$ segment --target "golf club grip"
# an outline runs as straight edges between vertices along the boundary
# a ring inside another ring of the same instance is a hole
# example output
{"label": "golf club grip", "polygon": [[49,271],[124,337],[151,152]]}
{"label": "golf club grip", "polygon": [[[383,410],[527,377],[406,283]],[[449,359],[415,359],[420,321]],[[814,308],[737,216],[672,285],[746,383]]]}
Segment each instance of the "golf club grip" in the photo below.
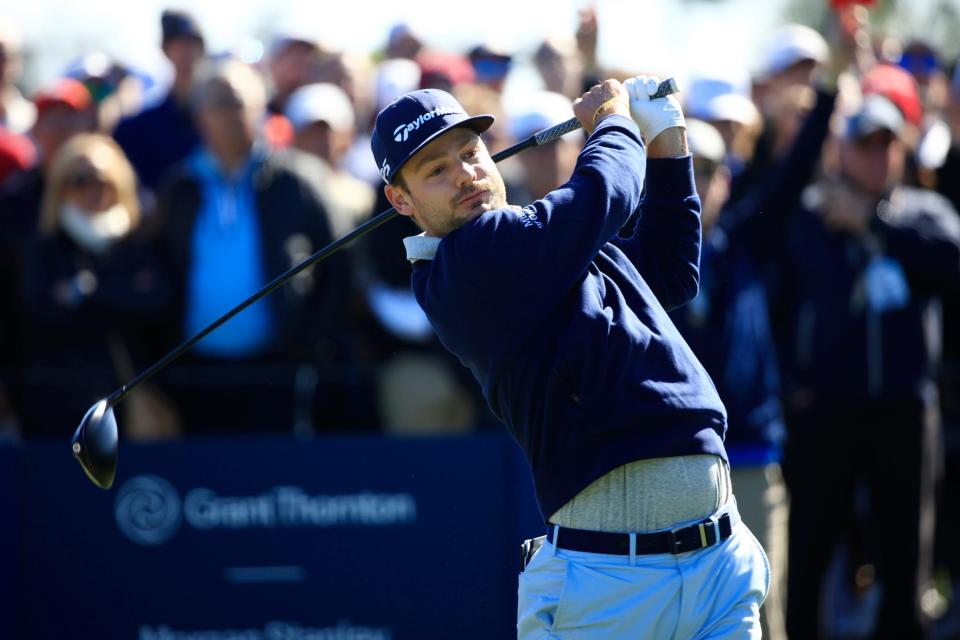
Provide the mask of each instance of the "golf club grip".
{"label": "golf club grip", "polygon": [[[548,143],[566,134],[581,128],[579,121],[574,117],[562,123],[536,133],[533,136],[536,146]],[[651,100],[665,97],[678,91],[677,85],[673,77],[666,79],[659,84],[657,90],[650,98]]]}

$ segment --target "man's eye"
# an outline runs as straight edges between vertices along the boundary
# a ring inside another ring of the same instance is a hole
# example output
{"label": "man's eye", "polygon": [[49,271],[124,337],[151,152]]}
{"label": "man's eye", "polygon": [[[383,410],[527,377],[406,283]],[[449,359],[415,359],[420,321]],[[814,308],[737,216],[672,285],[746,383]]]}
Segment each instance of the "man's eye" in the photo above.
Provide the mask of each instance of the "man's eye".
{"label": "man's eye", "polygon": [[433,177],[437,176],[441,174],[443,170],[443,166],[438,166],[429,171],[428,176],[429,177]]}
{"label": "man's eye", "polygon": [[476,157],[479,153],[479,149],[477,148],[473,148],[468,150],[464,154],[466,158],[472,158]]}

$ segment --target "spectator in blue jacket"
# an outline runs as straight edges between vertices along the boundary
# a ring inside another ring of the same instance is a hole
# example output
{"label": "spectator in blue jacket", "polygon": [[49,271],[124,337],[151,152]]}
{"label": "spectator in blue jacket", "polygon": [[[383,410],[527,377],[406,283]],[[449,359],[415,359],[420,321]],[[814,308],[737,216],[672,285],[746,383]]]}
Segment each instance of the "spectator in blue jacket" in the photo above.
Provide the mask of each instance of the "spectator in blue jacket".
{"label": "spectator in blue jacket", "polygon": [[[175,296],[172,343],[195,334],[273,279],[331,241],[329,217],[314,176],[309,176],[296,156],[270,153],[258,138],[258,126],[265,114],[266,90],[255,69],[232,58],[202,69],[197,76],[192,103],[204,143],[175,171],[161,189],[159,199],[160,238],[174,278]],[[228,432],[289,432],[295,422],[306,431],[313,428],[312,410],[325,427],[348,427],[344,413],[353,397],[339,383],[349,384],[333,373],[336,365],[346,365],[341,347],[347,283],[345,258],[336,254],[314,269],[303,271],[280,291],[252,305],[198,343],[169,376],[182,407],[185,434]]]}
{"label": "spectator in blue jacket", "polygon": [[934,378],[941,328],[936,311],[940,295],[955,294],[960,286],[960,226],[949,202],[933,192],[901,186],[907,151],[901,138],[905,118],[893,103],[881,95],[870,95],[846,122],[839,146],[840,173],[809,187],[799,211],[790,220],[783,253],[783,272],[777,305],[789,321],[782,351],[788,416],[787,478],[791,491],[790,538],[787,621],[790,638],[818,637],[820,586],[838,538],[854,508],[854,494],[860,484],[869,491],[864,544],[877,569],[882,595],[874,638],[924,638],[929,632],[919,599],[930,578],[937,460],[933,451],[939,438],[939,413]]}
{"label": "spectator in blue jacket", "polygon": [[[759,609],[770,582],[764,552],[741,520],[732,496],[723,438],[727,414],[709,378],[665,312],[688,301],[697,293],[700,238],[699,209],[679,104],[674,98],[652,100],[656,79],[639,77],[625,83],[607,79],[574,102],[574,114],[590,136],[568,182],[524,208],[507,205],[504,184],[479,135],[494,120],[490,115],[469,117],[449,94],[431,89],[400,96],[378,115],[371,144],[391,203],[425,232],[405,240],[414,293],[444,345],[472,370],[493,412],[508,426],[529,460],[548,534],[520,576],[518,637],[693,637],[707,631],[715,637],[759,636]],[[641,213],[633,236],[620,239],[620,229],[639,206]]]}

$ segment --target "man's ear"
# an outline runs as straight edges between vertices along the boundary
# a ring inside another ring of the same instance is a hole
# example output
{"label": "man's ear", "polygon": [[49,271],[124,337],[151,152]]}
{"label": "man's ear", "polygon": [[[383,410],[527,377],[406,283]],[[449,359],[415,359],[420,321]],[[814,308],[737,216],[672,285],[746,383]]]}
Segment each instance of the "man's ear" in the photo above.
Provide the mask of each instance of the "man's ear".
{"label": "man's ear", "polygon": [[384,192],[391,205],[401,214],[409,217],[413,215],[414,211],[414,207],[412,201],[406,191],[401,187],[395,184],[387,184],[384,188]]}

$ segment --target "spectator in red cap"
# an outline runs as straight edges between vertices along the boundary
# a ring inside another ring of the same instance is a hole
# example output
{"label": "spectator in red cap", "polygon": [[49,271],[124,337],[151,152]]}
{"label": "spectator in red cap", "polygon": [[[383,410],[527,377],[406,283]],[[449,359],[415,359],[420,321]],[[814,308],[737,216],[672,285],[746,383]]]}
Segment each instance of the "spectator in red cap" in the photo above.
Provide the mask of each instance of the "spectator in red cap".
{"label": "spectator in red cap", "polygon": [[948,132],[936,113],[925,114],[925,107],[915,77],[901,66],[884,63],[875,66],[862,77],[861,86],[864,96],[881,95],[895,104],[905,119],[905,126],[902,136],[907,152],[904,183],[929,188],[935,187],[935,169],[943,162],[949,143]]}
{"label": "spectator in red cap", "polygon": [[862,91],[864,95],[877,94],[884,96],[898,107],[906,121],[915,126],[920,126],[923,115],[923,111],[915,79],[905,70],[895,65],[883,63],[877,65],[863,75],[861,82]]}
{"label": "spectator in red cap", "polygon": [[456,54],[438,51],[426,51],[417,55],[416,61],[421,70],[420,89],[433,88],[439,89],[449,92],[457,85],[475,82],[475,70],[467,57]]}
{"label": "spectator in red cap", "polygon": [[79,82],[72,79],[61,79],[55,84],[36,93],[34,99],[37,116],[34,124],[29,133],[29,137],[35,149],[33,166],[10,180],[0,193],[0,233],[13,230],[10,225],[20,232],[26,232],[35,225],[43,189],[43,180],[52,157],[69,138],[78,133],[91,130],[93,125],[90,108],[92,103],[89,91]]}
{"label": "spectator in red cap", "polygon": [[33,98],[37,111],[37,119],[31,131],[31,137],[35,143],[42,162],[47,163],[63,143],[74,134],[90,129],[94,123],[91,109],[92,100],[89,92],[81,82],[68,78],[63,78],[49,88],[40,90]]}

